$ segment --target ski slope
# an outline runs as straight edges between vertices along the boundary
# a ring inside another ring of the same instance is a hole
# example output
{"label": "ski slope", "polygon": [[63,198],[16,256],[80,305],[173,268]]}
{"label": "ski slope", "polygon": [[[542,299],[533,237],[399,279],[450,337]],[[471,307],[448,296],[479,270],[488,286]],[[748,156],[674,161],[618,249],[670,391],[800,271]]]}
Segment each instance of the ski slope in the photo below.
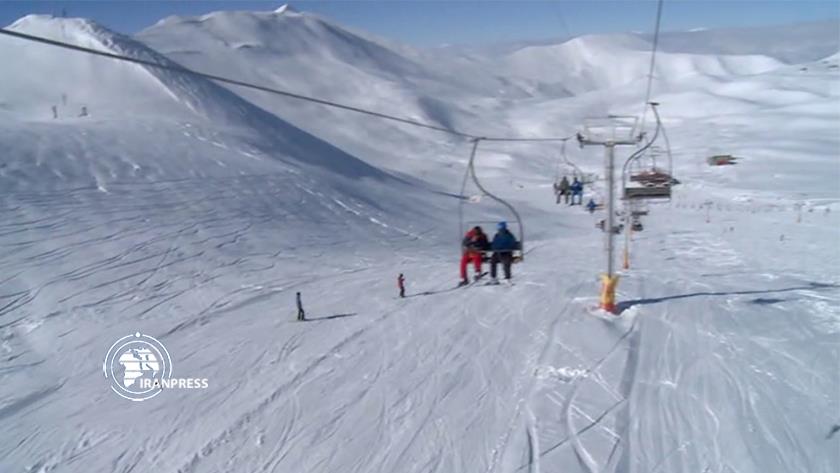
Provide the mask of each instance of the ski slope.
{"label": "ski slope", "polygon": [[[837,58],[737,52],[667,50],[655,91],[674,151],[675,174],[681,181],[670,204],[651,205],[643,233],[633,233],[629,269],[620,273],[618,318],[595,309],[604,260],[598,213],[555,204],[551,189],[560,153],[557,144],[482,143],[476,163],[483,184],[517,206],[526,224],[526,261],[514,267],[514,284],[457,288],[459,190],[469,142],[277,100],[257,97],[211,83],[0,37],[0,84],[0,139],[5,145],[0,177],[0,471],[333,472],[833,472],[840,461],[839,438],[826,436],[840,420],[840,288],[838,278],[840,115]],[[264,25],[295,25],[279,45],[311,48],[293,59],[307,68],[346,72],[350,60],[332,70],[324,61],[367,51],[366,76],[347,72],[331,98],[375,108],[436,121],[409,106],[435,87],[450,94],[440,106],[464,128],[527,136],[571,134],[586,115],[641,112],[641,77],[625,82],[559,79],[566,92],[534,86],[543,72],[526,61],[498,73],[523,95],[514,101],[467,84],[434,82],[447,75],[427,68],[426,53],[359,34],[342,43],[333,24],[284,9],[273,13],[211,13],[199,19],[167,19],[133,39],[86,20],[25,17],[12,29],[163,61],[215,68],[206,33],[229,33],[265,42]],[[168,390],[146,402],[130,402],[112,393],[100,370],[107,350],[116,339],[140,331],[160,339],[172,356],[176,377],[208,378],[207,390]],[[577,58],[586,73],[598,74],[597,64],[572,46],[597,44],[627,71],[644,70],[644,55],[606,35],[545,47]],[[479,222],[488,229],[508,215],[485,197],[464,205],[466,225]],[[305,74],[286,78],[247,54],[230,53],[242,68],[318,90]],[[602,150],[567,146],[567,156],[586,172],[602,173]],[[409,79],[357,103],[356,86],[389,74]],[[453,55],[440,63],[480,71],[500,58]],[[719,152],[743,157],[736,166],[708,168],[704,158]],[[309,321],[296,323],[294,299],[299,290]],[[396,276],[406,274],[408,298],[397,298]],[[606,190],[601,179],[586,194],[598,199]],[[91,116],[76,116],[83,104]]]}

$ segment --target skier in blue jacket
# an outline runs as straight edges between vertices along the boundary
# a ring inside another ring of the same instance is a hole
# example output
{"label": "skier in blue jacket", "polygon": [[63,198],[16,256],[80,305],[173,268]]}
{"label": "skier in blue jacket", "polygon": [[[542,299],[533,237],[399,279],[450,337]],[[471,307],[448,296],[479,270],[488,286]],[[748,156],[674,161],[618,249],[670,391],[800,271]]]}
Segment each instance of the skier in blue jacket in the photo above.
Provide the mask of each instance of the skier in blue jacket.
{"label": "skier in blue jacket", "polygon": [[582,205],[583,191],[583,182],[579,181],[577,177],[575,177],[573,182],[570,187],[571,192],[572,196],[571,203],[570,205],[576,205],[575,201],[577,196],[577,205]]}
{"label": "skier in blue jacket", "polygon": [[511,267],[513,260],[513,252],[519,249],[519,243],[511,232],[507,228],[506,222],[502,221],[497,224],[497,232],[492,240],[491,247],[493,253],[491,257],[491,269],[490,274],[492,283],[498,283],[496,276],[497,274],[497,264],[501,262],[506,280],[511,280]]}
{"label": "skier in blue jacket", "polygon": [[586,207],[590,214],[593,214],[597,207],[597,205],[594,200],[591,197],[586,206]]}

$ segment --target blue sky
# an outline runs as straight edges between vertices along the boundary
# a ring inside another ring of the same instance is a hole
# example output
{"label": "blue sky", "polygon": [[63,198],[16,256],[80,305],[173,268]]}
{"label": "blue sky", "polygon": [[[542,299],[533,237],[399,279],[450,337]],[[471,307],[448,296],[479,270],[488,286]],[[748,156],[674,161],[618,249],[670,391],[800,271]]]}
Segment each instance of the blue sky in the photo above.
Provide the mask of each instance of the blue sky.
{"label": "blue sky", "polygon": [[[559,38],[587,33],[626,31],[652,31],[656,4],[656,0],[619,0],[487,1],[393,0],[365,1],[343,0],[319,1],[311,0],[290,2],[297,10],[314,12],[346,25],[418,46],[433,46],[443,44],[482,44],[534,39]],[[47,13],[60,15],[64,9],[68,15],[91,18],[116,31],[132,34],[168,15],[196,15],[219,10],[272,10],[285,3],[281,1],[149,1],[137,0],[107,1],[35,1],[1,0],[0,5],[0,23],[6,25],[29,13]],[[666,0],[663,18],[663,30],[683,30],[700,27],[754,26],[840,18],[840,3],[836,0]]]}

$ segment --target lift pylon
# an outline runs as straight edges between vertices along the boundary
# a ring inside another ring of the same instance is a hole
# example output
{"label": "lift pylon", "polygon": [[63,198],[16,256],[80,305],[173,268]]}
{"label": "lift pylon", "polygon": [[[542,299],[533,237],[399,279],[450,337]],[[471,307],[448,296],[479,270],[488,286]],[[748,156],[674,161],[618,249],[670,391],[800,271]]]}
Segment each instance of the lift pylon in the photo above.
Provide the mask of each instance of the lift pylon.
{"label": "lift pylon", "polygon": [[607,189],[606,204],[607,216],[604,229],[607,264],[606,273],[602,275],[602,286],[600,298],[600,307],[604,310],[614,313],[616,309],[615,300],[615,290],[618,283],[618,277],[615,273],[614,248],[615,229],[615,184],[614,147],[619,146],[634,146],[641,141],[641,135],[637,134],[638,118],[634,116],[609,116],[605,118],[591,118],[584,121],[583,130],[576,135],[581,147],[592,145],[604,146],[605,152],[605,176]]}

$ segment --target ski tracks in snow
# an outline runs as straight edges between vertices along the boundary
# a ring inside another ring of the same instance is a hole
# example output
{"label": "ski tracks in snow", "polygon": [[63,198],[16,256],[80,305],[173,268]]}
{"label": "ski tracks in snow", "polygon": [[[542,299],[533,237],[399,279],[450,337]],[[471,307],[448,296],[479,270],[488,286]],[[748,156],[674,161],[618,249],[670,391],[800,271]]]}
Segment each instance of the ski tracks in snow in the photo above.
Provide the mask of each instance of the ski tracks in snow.
{"label": "ski tracks in snow", "polygon": [[[538,382],[536,370],[553,356],[558,327],[561,321],[565,319],[574,300],[585,283],[579,283],[566,291],[564,295],[565,302],[552,320],[550,325],[544,329],[538,329],[532,333],[532,348],[520,373],[515,380],[514,395],[517,401],[506,429],[491,452],[491,457],[486,473],[494,473],[502,464],[506,470],[517,461],[512,458],[507,458],[510,439],[514,432],[522,427],[521,420],[523,410],[526,411],[524,430],[527,440],[528,455],[529,459],[539,458],[539,440],[536,419],[530,407],[531,398]],[[530,460],[528,465],[535,465]]]}
{"label": "ski tracks in snow", "polygon": [[180,473],[196,472],[201,462],[213,454],[220,446],[230,442],[230,438],[245,430],[256,420],[261,418],[261,414],[280,399],[284,398],[291,389],[304,383],[305,379],[327,360],[331,359],[334,353],[338,352],[343,348],[358,339],[372,327],[393,313],[387,312],[347,336],[329,350],[317,357],[300,370],[295,376],[278,386],[256,404],[238,417],[232,424],[208,441],[187,461],[176,471]]}

